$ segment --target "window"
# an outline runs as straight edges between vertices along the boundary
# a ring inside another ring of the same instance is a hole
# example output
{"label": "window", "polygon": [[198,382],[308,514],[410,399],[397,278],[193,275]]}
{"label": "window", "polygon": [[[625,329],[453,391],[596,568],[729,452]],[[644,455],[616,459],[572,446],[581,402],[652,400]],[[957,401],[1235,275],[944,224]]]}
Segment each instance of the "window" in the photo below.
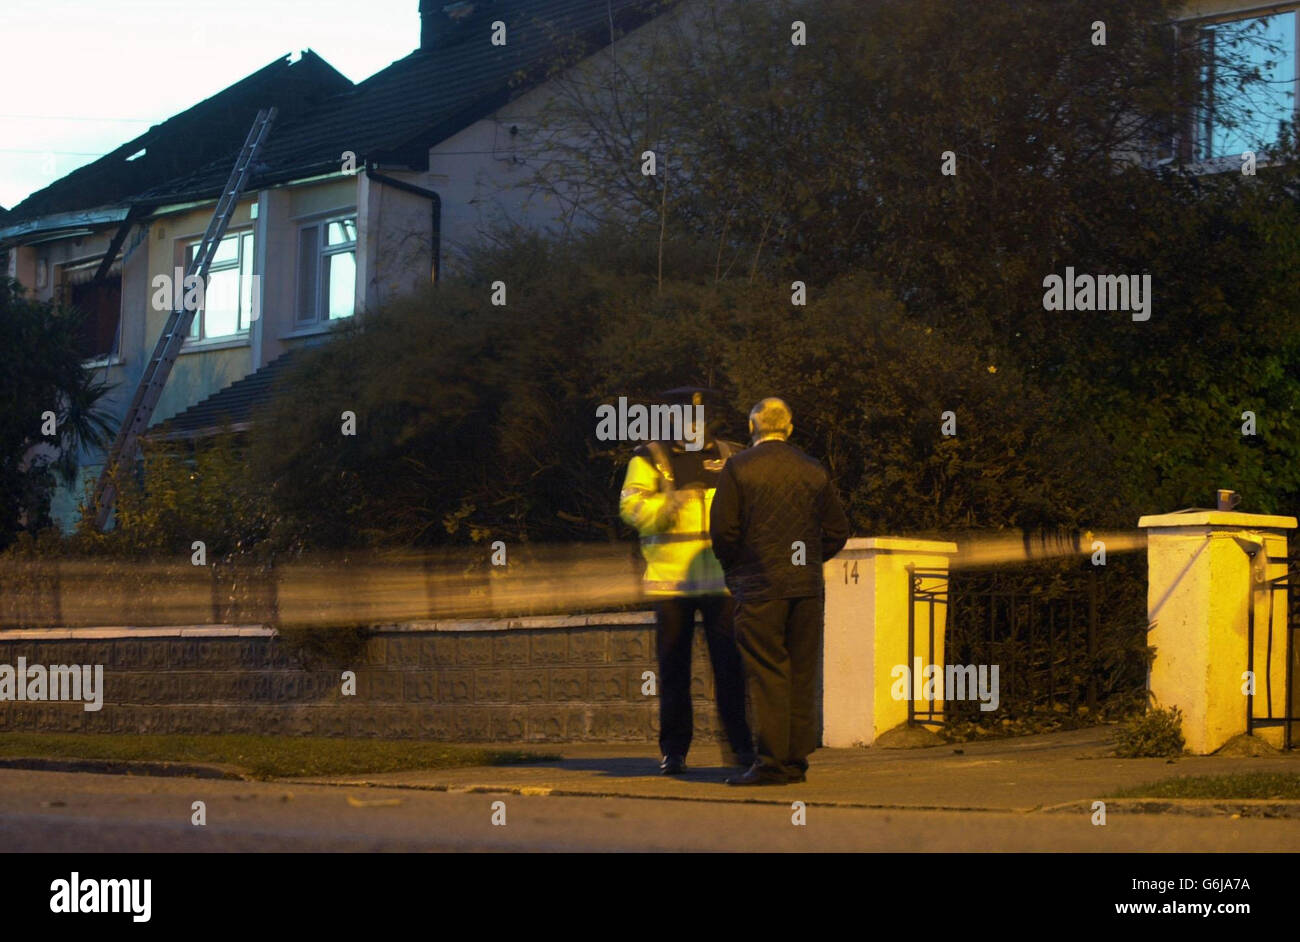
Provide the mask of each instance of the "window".
{"label": "window", "polygon": [[[201,308],[194,317],[189,336],[194,341],[231,337],[248,331],[251,322],[254,299],[254,282],[252,271],[254,252],[254,234],[249,231],[225,236],[216,247],[210,265]],[[197,251],[199,242],[187,246],[186,255],[187,271]]]}
{"label": "window", "polygon": [[[1244,151],[1258,151],[1278,141],[1282,124],[1291,122],[1295,115],[1297,15],[1293,12],[1215,23],[1202,28],[1199,37],[1206,64],[1201,73],[1204,101],[1195,136],[1195,156],[1199,161],[1240,156]],[[1222,58],[1228,57],[1232,64],[1225,66]]]}
{"label": "window", "polygon": [[355,313],[356,257],[356,221],[354,217],[312,223],[301,228],[299,238],[297,323],[302,326],[350,317]]}
{"label": "window", "polygon": [[58,296],[61,304],[77,309],[83,316],[80,339],[81,355],[86,359],[97,360],[110,358],[117,354],[121,306],[121,261],[114,263],[104,277],[98,283],[93,279],[102,262],[97,260],[63,267]]}

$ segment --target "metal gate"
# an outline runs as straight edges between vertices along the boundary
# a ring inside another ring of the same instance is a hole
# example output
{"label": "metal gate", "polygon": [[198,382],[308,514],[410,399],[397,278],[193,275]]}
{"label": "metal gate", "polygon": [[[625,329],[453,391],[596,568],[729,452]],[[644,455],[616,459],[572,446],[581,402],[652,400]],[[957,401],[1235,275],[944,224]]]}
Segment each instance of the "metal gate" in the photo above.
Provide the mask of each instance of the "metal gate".
{"label": "metal gate", "polygon": [[[1294,680],[1296,675],[1295,662],[1297,655],[1296,634],[1300,629],[1300,591],[1300,581],[1293,570],[1265,581],[1258,587],[1252,586],[1248,611],[1247,649],[1246,668],[1256,680],[1247,695],[1246,716],[1246,733],[1253,733],[1256,729],[1281,726],[1283,730],[1283,747],[1288,750],[1294,747],[1294,726],[1300,719],[1300,709],[1297,704]],[[1289,602],[1287,623],[1282,631],[1282,642],[1286,645],[1284,678],[1277,678],[1284,683],[1283,715],[1275,717],[1273,707],[1273,672],[1274,616],[1278,592],[1286,593]],[[1263,679],[1264,701],[1264,715],[1258,715],[1255,692],[1259,688],[1258,677],[1255,672],[1256,628],[1255,615],[1257,592],[1266,592],[1268,599],[1267,635],[1265,641],[1265,666]]]}
{"label": "metal gate", "polygon": [[[949,575],[947,570],[922,570],[910,564],[906,567],[909,573],[908,636],[907,670],[911,672],[916,662],[918,623],[924,632],[925,664],[936,664],[936,630],[945,631],[947,626]],[[916,701],[912,693],[916,686],[916,679],[909,674],[912,689],[907,694],[908,725],[944,725],[943,710],[935,708],[935,700],[926,701],[926,709],[918,710]],[[918,604],[924,607],[926,615],[918,621],[916,616]],[[945,617],[937,619],[936,608],[943,607]]]}
{"label": "metal gate", "polygon": [[[910,671],[920,655],[924,664],[935,664],[940,649],[947,665],[998,665],[1002,717],[1047,713],[1075,717],[1083,706],[1093,715],[1108,697],[1135,692],[1145,684],[1145,667],[1136,660],[1124,661],[1099,655],[1101,592],[1098,574],[1094,570],[1067,572],[1066,587],[1048,593],[1025,571],[950,571],[909,567],[908,666]],[[909,723],[937,726],[959,718],[975,719],[981,711],[973,700],[917,701],[909,693]],[[1144,624],[1133,625],[1133,650],[1145,645]]]}
{"label": "metal gate", "polygon": [[[1000,585],[997,573],[957,573],[909,566],[908,667],[911,672],[919,654],[924,664],[935,664],[939,648],[948,664],[1000,664],[1002,701],[1014,715],[1044,710],[1075,716],[1084,704],[1092,716],[1114,684],[1103,683],[1114,666],[1103,663],[1098,654],[1100,595],[1097,572],[1087,572],[1086,589],[1056,598],[1038,598],[1019,587]],[[1267,635],[1263,639],[1265,665],[1246,703],[1246,732],[1282,726],[1284,749],[1295,748],[1300,720],[1300,694],[1295,685],[1300,655],[1300,577],[1295,570],[1254,587],[1249,607],[1245,669],[1255,673],[1257,592],[1268,593]],[[956,718],[973,717],[978,708],[968,701],[918,701],[908,692],[908,722],[937,727]],[[1274,639],[1276,601],[1280,592],[1288,593],[1288,619],[1281,639]],[[1272,651],[1275,643],[1286,644],[1284,677],[1274,676]],[[1284,710],[1273,709],[1275,685],[1284,684]]]}

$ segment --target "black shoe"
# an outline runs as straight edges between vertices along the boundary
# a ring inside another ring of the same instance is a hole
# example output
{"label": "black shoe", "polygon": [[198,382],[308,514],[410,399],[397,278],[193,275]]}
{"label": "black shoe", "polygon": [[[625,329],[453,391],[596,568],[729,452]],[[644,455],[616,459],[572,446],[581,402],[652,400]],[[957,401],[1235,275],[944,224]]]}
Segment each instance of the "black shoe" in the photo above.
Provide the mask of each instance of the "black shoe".
{"label": "black shoe", "polygon": [[738,764],[743,770],[747,770],[753,766],[757,760],[757,756],[752,753],[746,753],[740,755],[738,758]]}
{"label": "black shoe", "polygon": [[797,784],[806,782],[806,773],[797,769],[786,773],[786,780],[788,784]]}
{"label": "black shoe", "polygon": [[686,769],[685,757],[678,755],[666,755],[661,758],[660,766],[661,774],[666,775],[679,775],[684,773]]}
{"label": "black shoe", "polygon": [[757,762],[742,774],[729,777],[725,780],[727,785],[740,786],[784,785],[788,783],[786,775],[779,771],[764,767]]}

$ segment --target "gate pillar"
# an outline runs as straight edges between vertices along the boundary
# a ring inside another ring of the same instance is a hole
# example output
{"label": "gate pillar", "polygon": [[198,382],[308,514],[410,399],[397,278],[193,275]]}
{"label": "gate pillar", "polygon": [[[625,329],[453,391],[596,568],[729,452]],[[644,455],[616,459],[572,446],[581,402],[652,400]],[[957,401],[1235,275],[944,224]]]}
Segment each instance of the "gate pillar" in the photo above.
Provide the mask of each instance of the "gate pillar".
{"label": "gate pillar", "polygon": [[[1256,716],[1254,732],[1275,745],[1282,745],[1284,724],[1267,721],[1288,716],[1287,690],[1289,638],[1286,591],[1276,591],[1286,575],[1287,531],[1297,526],[1297,518],[1218,510],[1143,516],[1138,525],[1148,530],[1148,643],[1156,649],[1147,684],[1159,707],[1180,707],[1187,750],[1198,755],[1213,752],[1235,735],[1247,732]],[[1254,674],[1253,695],[1244,672],[1249,670]]]}
{"label": "gate pillar", "polygon": [[[942,663],[946,605],[933,604],[925,614],[913,613],[911,571],[925,572],[929,583],[946,576],[949,557],[958,552],[956,543],[884,537],[850,539],[842,552],[823,565],[826,590],[823,660],[823,745],[830,747],[869,746],[880,734],[908,720],[908,700],[895,700],[890,693],[897,675],[891,672],[898,666],[913,667],[909,660],[909,615],[925,619],[927,638],[930,612],[935,616],[935,663]],[[926,655],[929,644],[917,646],[917,654]]]}

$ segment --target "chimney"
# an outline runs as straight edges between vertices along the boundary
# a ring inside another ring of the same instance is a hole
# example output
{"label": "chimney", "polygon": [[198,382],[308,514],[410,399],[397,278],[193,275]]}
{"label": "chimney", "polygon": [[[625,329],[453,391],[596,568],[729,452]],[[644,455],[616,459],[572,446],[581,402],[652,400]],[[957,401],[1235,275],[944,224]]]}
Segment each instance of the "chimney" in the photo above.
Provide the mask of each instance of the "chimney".
{"label": "chimney", "polygon": [[493,0],[420,0],[419,9],[421,20],[421,30],[420,51],[425,52],[446,48],[468,39],[476,27],[482,25],[491,14]]}
{"label": "chimney", "polygon": [[437,21],[441,16],[439,8],[444,0],[419,0],[419,10],[421,25],[419,50],[428,51],[436,47],[436,41],[438,32]]}

